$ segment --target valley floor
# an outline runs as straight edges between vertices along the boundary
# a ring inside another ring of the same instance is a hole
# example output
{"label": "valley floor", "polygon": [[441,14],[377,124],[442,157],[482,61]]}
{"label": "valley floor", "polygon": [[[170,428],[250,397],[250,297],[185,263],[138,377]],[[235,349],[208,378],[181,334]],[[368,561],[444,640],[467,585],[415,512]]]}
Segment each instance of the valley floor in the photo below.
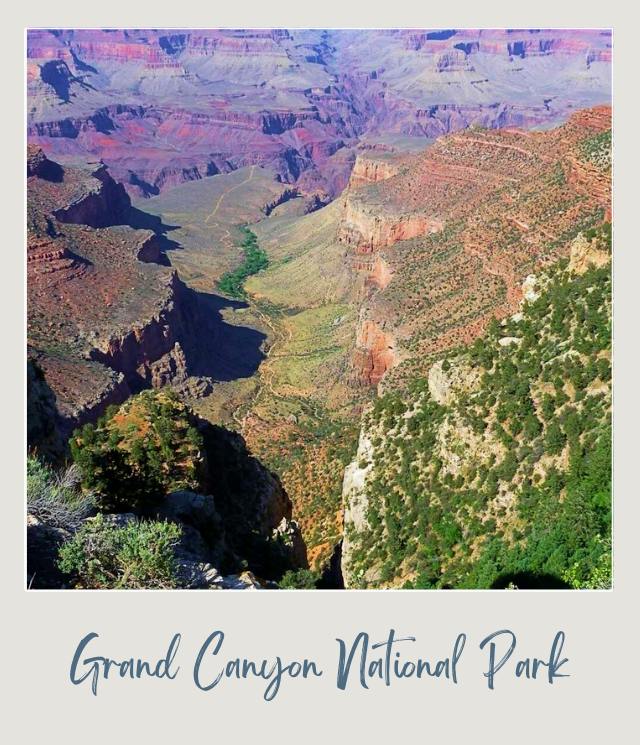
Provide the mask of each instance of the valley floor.
{"label": "valley floor", "polygon": [[[185,282],[198,291],[217,294],[221,316],[229,327],[252,329],[263,335],[260,364],[252,375],[231,373],[240,367],[232,359],[254,352],[240,348],[236,340],[220,338],[220,354],[229,360],[229,379],[220,380],[206,397],[190,399],[191,407],[203,418],[241,432],[253,452],[280,477],[294,505],[294,517],[301,524],[312,568],[319,571],[329,560],[342,534],[341,492],[344,469],[356,449],[358,416],[369,394],[348,384],[348,357],[354,343],[356,314],[344,276],[343,248],[335,243],[337,205],[301,216],[301,199],[288,200],[265,216],[265,208],[279,187],[270,172],[254,167],[184,185],[138,204],[143,210],[157,215],[172,228],[167,235],[178,245],[167,254]],[[247,224],[269,257],[269,267],[245,281],[245,300],[226,299],[217,286],[221,277],[241,264],[241,226]]]}

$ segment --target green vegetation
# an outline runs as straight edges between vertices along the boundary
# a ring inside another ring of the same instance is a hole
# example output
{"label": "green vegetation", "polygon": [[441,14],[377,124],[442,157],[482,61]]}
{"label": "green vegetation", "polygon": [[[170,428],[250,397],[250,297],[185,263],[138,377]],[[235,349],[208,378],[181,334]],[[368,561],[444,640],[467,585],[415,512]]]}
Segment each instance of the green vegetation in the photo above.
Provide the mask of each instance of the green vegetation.
{"label": "green vegetation", "polygon": [[244,251],[244,262],[236,269],[223,275],[218,283],[218,287],[221,291],[230,296],[236,298],[244,298],[246,294],[244,287],[245,280],[250,276],[259,272],[268,266],[268,260],[266,252],[259,247],[256,235],[251,230],[246,227],[241,228],[244,237],[241,246]]}
{"label": "green vegetation", "polygon": [[607,130],[586,139],[581,143],[581,153],[584,159],[592,163],[602,170],[608,170],[611,168],[612,148],[612,130]]}
{"label": "green vegetation", "polygon": [[[169,389],[139,392],[118,408],[111,407],[95,426],[86,426],[74,433],[70,445],[75,464],[59,474],[33,457],[28,460],[29,512],[40,520],[29,524],[34,546],[44,534],[52,550],[35,547],[40,568],[32,570],[46,581],[72,583],[79,587],[94,588],[170,587],[176,584],[189,585],[192,569],[175,578],[173,549],[182,534],[179,528],[156,522],[161,516],[183,525],[189,541],[185,549],[191,564],[213,564],[222,575],[250,570],[263,579],[277,581],[288,571],[304,565],[304,550],[296,527],[285,518],[289,503],[277,480],[248,450],[241,435],[197,419],[191,410]],[[59,569],[70,578],[43,576],[42,566]],[[62,543],[60,562],[56,563],[58,542]],[[171,494],[184,489],[195,494]]]}
{"label": "green vegetation", "polygon": [[315,589],[319,577],[317,573],[307,569],[301,569],[295,571],[291,570],[285,573],[279,583],[280,589]]}
{"label": "green vegetation", "polygon": [[266,466],[279,475],[288,494],[295,506],[295,518],[303,532],[312,567],[319,568],[323,562],[328,560],[341,537],[342,486],[344,471],[355,454],[358,430],[355,424],[331,420],[326,414],[324,419],[315,420],[310,417],[279,433],[278,447],[268,440],[257,441],[252,444],[257,453]]}
{"label": "green vegetation", "polygon": [[181,537],[181,530],[176,524],[165,522],[147,522],[131,520],[122,525],[111,522],[101,515],[85,522],[72,538],[61,547],[59,565],[61,571],[72,576],[76,587],[88,589],[136,589],[171,588],[176,586],[177,582],[174,550]]}
{"label": "green vegetation", "polygon": [[91,512],[94,505],[94,494],[84,491],[80,488],[80,475],[77,467],[71,466],[59,473],[33,456],[27,456],[27,511],[43,523],[68,530],[74,530]]}
{"label": "green vegetation", "polygon": [[[374,445],[372,468],[366,482],[368,531],[348,536],[354,542],[353,571],[356,582],[366,587],[365,572],[375,566],[379,577],[372,584],[403,584],[418,588],[453,587],[478,588],[520,586],[608,587],[611,580],[611,422],[610,357],[611,287],[610,266],[590,269],[580,276],[570,274],[564,259],[544,278],[538,299],[525,305],[520,316],[491,324],[486,335],[442,367],[453,386],[454,396],[445,406],[432,399],[426,380],[414,380],[407,393],[390,393],[377,400],[365,419],[365,427]],[[591,236],[591,240],[605,240],[610,231],[605,225]],[[498,344],[506,336],[516,339],[514,343]]]}
{"label": "green vegetation", "polygon": [[589,229],[584,232],[584,237],[589,241],[595,241],[597,246],[601,250],[605,250],[611,253],[612,243],[612,226],[611,222],[605,222],[600,225]]}
{"label": "green vegetation", "polygon": [[131,399],[119,409],[111,407],[96,425],[88,424],[73,433],[70,443],[72,456],[82,475],[83,486],[95,493],[98,507],[103,511],[122,511],[142,509],[172,490],[197,487],[203,463],[203,444],[192,415],[183,402],[169,389],[160,391],[146,391]]}

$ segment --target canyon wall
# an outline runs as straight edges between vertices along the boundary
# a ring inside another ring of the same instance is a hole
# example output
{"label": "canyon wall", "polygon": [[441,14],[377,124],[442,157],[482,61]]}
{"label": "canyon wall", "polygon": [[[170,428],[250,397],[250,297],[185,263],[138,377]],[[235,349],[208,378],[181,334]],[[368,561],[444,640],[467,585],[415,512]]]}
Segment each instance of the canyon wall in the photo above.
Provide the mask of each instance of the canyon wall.
{"label": "canyon wall", "polygon": [[442,230],[442,222],[436,218],[419,214],[385,214],[384,207],[378,203],[369,203],[366,196],[347,194],[345,201],[345,207],[338,232],[338,240],[360,253],[370,253],[400,241]]}
{"label": "canyon wall", "polygon": [[[183,182],[250,165],[265,165],[306,194],[323,193],[335,197],[346,186],[361,137],[391,134],[430,138],[476,125],[489,128],[542,126],[565,118],[571,110],[607,101],[610,94],[611,37],[608,31],[495,30],[423,31],[215,30],[31,30],[27,40],[28,138],[62,160],[88,156],[105,161],[113,175],[132,195],[149,196]],[[554,60],[554,75],[548,76],[548,60]]]}
{"label": "canyon wall", "polygon": [[[211,359],[211,344],[199,344],[199,333],[214,339],[216,318],[203,307],[197,295],[183,284],[174,270],[166,267],[157,233],[131,228],[127,223],[137,224],[141,219],[121,185],[113,181],[105,167],[61,167],[32,146],[28,153],[28,230],[27,253],[28,283],[28,342],[31,355],[55,401],[55,425],[65,437],[74,426],[97,418],[109,405],[120,403],[138,389],[168,385],[189,385],[191,391],[209,391],[211,384],[203,358]],[[149,215],[148,224],[160,223]]]}
{"label": "canyon wall", "polygon": [[384,180],[397,174],[401,166],[397,159],[376,157],[364,154],[358,154],[355,161],[349,180],[349,188],[352,189],[367,183],[373,183]]}
{"label": "canyon wall", "polygon": [[610,140],[611,108],[600,107],[575,114],[564,126],[533,134],[518,130],[471,131],[444,136],[416,156],[399,155],[390,157],[391,168],[381,173],[364,161],[357,169],[355,179],[343,197],[336,238],[345,245],[349,269],[364,277],[364,289],[353,361],[353,379],[362,384],[387,387],[428,368],[430,361],[450,347],[469,344],[485,330],[493,317],[503,318],[513,312],[522,297],[521,282],[530,272],[566,256],[575,234],[610,218],[611,166],[605,151]]}

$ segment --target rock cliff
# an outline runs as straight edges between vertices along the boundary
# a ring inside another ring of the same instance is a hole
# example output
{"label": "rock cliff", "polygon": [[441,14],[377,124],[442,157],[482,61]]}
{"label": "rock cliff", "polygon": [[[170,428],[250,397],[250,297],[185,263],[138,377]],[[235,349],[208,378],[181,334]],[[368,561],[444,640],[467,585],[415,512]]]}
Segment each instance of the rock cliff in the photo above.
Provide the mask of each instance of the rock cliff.
{"label": "rock cliff", "polygon": [[447,348],[469,343],[485,329],[492,317],[502,318],[514,313],[522,296],[522,282],[529,272],[548,265],[569,253],[571,242],[582,229],[588,231],[610,215],[611,173],[606,149],[610,139],[610,108],[601,107],[574,115],[565,125],[543,132],[530,133],[518,130],[470,131],[441,138],[419,155],[397,155],[400,165],[393,175],[352,186],[342,198],[342,213],[336,236],[347,248],[347,261],[353,272],[366,278],[353,364],[355,380],[375,385],[398,386],[408,376],[422,371]]}
{"label": "rock cliff", "polygon": [[121,403],[131,392],[145,387],[184,383],[196,368],[200,374],[207,372],[202,360],[211,350],[197,348],[197,331],[215,324],[215,317],[205,311],[196,294],[186,288],[174,270],[153,262],[162,260],[158,237],[148,230],[136,230],[125,224],[139,218],[122,186],[114,182],[104,167],[62,168],[48,160],[41,151],[30,148],[28,160],[28,341],[52,394],[57,414],[55,424],[66,437],[74,426],[98,417],[108,405]]}
{"label": "rock cliff", "polygon": [[349,180],[349,188],[355,188],[367,183],[373,183],[384,180],[397,174],[401,166],[398,162],[389,157],[375,157],[371,154],[358,154],[355,161]]}

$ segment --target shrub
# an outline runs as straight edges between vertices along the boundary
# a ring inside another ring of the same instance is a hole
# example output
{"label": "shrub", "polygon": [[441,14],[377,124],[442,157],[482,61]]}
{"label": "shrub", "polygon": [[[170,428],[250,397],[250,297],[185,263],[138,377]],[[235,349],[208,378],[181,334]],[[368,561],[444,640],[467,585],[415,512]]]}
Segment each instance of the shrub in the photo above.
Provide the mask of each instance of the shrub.
{"label": "shrub", "polygon": [[280,589],[315,589],[319,578],[318,574],[309,569],[300,569],[298,570],[290,570],[285,573],[279,583]]}
{"label": "shrub", "polygon": [[245,227],[241,229],[245,238],[241,244],[244,252],[244,260],[241,266],[234,270],[223,275],[218,284],[218,288],[223,292],[233,297],[239,298],[243,298],[247,295],[244,289],[244,281],[250,276],[266,268],[269,264],[266,252],[259,247],[256,235],[249,229]]}
{"label": "shrub", "polygon": [[560,453],[564,447],[566,439],[564,434],[557,422],[552,422],[547,428],[545,436],[545,448],[548,453],[552,455],[556,455]]}
{"label": "shrub", "polygon": [[80,487],[81,476],[77,465],[72,465],[59,473],[33,456],[27,456],[27,504],[28,512],[44,523],[68,530],[75,530],[79,525],[93,510],[95,499],[93,492],[83,492]]}
{"label": "shrub", "polygon": [[599,168],[603,170],[607,170],[611,168],[612,134],[611,129],[592,136],[582,141],[580,148],[583,158],[593,163]]}
{"label": "shrub", "polygon": [[132,520],[122,527],[106,520],[101,514],[86,522],[71,539],[59,549],[59,567],[64,573],[73,575],[76,587],[91,589],[146,589],[175,587],[177,583],[174,550],[181,537],[181,529],[175,523],[161,522],[148,522]]}
{"label": "shrub", "polygon": [[541,430],[540,422],[534,414],[530,413],[526,417],[523,424],[523,428],[524,436],[530,441],[537,437],[540,434]]}
{"label": "shrub", "polygon": [[609,589],[612,585],[612,554],[611,539],[606,540],[599,538],[594,542],[596,550],[600,550],[599,554],[590,568],[586,577],[584,577],[580,570],[580,566],[577,561],[563,573],[563,580],[574,589]]}
{"label": "shrub", "polygon": [[146,391],[128,400],[120,409],[109,412],[94,425],[89,424],[75,431],[70,441],[72,457],[80,469],[85,487],[96,492],[97,506],[103,511],[118,511],[139,510],[152,503],[168,491],[180,489],[194,489],[198,487],[203,468],[202,439],[194,425],[195,419],[184,403],[170,390]]}

